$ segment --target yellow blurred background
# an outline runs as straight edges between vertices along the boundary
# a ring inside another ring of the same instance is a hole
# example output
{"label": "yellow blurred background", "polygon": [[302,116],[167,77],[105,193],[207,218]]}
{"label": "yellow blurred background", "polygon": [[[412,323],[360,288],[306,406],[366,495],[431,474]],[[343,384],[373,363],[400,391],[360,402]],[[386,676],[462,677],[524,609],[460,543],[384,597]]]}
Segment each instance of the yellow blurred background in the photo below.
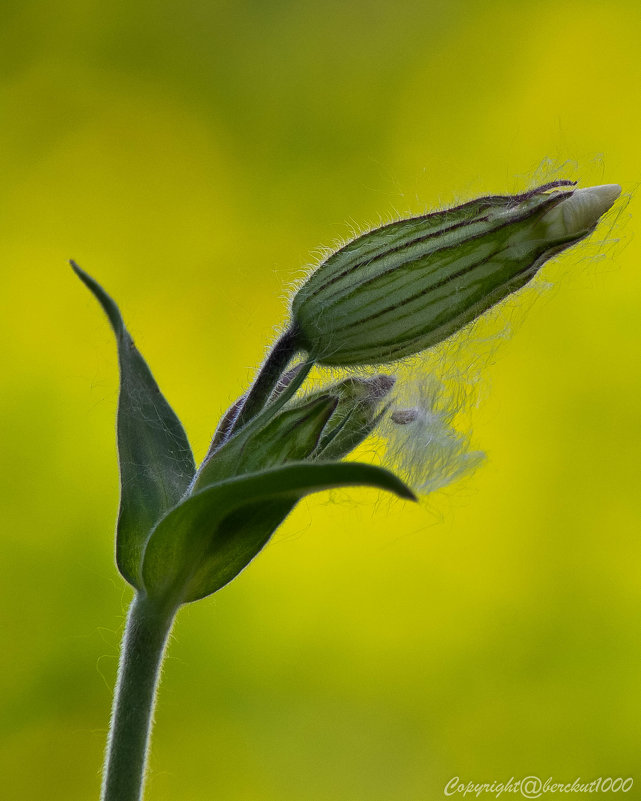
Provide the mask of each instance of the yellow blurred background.
{"label": "yellow blurred background", "polygon": [[[551,178],[574,177],[583,185],[618,182],[633,196],[640,177],[641,10],[636,2],[440,2],[136,0],[132,2],[5,0],[0,11],[0,251],[3,364],[0,380],[2,550],[0,696],[2,798],[78,801],[96,798],[120,636],[130,593],[112,563],[118,490],[114,432],[117,374],[114,343],[103,314],[65,262],[73,257],[112,293],[159,383],[184,423],[200,459],[222,411],[244,389],[287,311],[287,290],[319,251],[367,224],[492,192],[515,192]],[[432,801],[452,776],[479,782],[534,775],[563,781],[632,775],[637,783],[626,798],[641,798],[641,544],[639,534],[641,291],[635,198],[590,243],[546,266],[542,278],[555,286],[511,301],[491,320],[497,333],[508,318],[518,328],[472,376],[481,377],[480,404],[467,421],[487,461],[474,475],[414,508],[362,489],[301,503],[269,548],[230,587],[180,613],[169,652],[158,705],[147,797],[152,801]]]}

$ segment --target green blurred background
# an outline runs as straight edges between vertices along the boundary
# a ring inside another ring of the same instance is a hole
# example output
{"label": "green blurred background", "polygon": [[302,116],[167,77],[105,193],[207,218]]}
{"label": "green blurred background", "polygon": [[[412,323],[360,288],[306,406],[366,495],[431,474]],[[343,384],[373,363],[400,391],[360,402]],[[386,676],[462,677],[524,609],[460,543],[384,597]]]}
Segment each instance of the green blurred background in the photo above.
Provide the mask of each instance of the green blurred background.
{"label": "green blurred background", "polygon": [[[640,178],[641,10],[636,2],[339,2],[67,1],[5,0],[0,13],[0,252],[3,360],[0,388],[2,442],[1,733],[0,783],[4,799],[96,799],[120,634],[130,594],[113,566],[113,531],[118,495],[114,432],[117,375],[114,342],[101,311],[65,264],[72,256],[114,295],[141,349],[202,457],[221,411],[244,389],[287,310],[286,292],[319,250],[365,225],[489,192],[521,191],[539,180],[570,176],[585,184],[619,182],[632,195]],[[169,653],[157,712],[148,799],[252,801],[430,801],[453,775],[479,782],[536,774],[565,781],[632,774],[637,786],[626,798],[641,798],[641,544],[639,538],[640,272],[633,199],[599,239],[547,266],[542,278],[555,285],[510,302],[488,327],[497,335],[508,318],[519,330],[467,372],[481,381],[481,403],[466,422],[489,457],[478,473],[414,508],[362,489],[301,503],[275,541],[238,580],[214,597],[181,611]]]}

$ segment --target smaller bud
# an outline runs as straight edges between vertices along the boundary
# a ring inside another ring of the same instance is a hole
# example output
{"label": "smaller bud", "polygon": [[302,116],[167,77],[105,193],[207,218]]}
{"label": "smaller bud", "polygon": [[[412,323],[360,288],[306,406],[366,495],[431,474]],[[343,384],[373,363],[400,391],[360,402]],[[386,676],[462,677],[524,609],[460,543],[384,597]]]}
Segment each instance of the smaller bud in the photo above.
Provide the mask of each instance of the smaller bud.
{"label": "smaller bud", "polygon": [[394,387],[395,377],[388,375],[380,374],[370,378],[350,378],[327,389],[338,397],[338,404],[325,428],[313,458],[321,460],[338,460],[350,453],[373,431],[387,407],[383,402]]}
{"label": "smaller bud", "polygon": [[240,431],[206,459],[199,471],[194,489],[231,477],[263,470],[293,461],[302,461],[310,457],[318,445],[324,428],[338,404],[338,398],[325,392],[292,407],[286,407],[261,426],[259,420]]}

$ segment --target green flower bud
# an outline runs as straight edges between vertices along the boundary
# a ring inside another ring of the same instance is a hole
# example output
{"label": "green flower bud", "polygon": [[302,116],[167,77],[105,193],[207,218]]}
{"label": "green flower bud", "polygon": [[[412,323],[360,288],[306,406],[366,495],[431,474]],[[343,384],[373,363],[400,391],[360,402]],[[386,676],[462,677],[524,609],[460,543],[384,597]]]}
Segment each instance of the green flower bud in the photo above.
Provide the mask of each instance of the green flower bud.
{"label": "green flower bud", "polygon": [[532,279],[544,262],[592,233],[600,218],[620,195],[620,186],[610,185],[577,190],[558,189],[574,185],[568,181],[556,181],[520,195],[483,197],[454,208],[389,224],[358,237],[326,259],[297,292],[292,302],[292,331],[300,348],[308,351],[315,362],[335,366],[385,363],[415,354],[442,341]]}
{"label": "green flower bud", "polygon": [[311,458],[323,460],[339,460],[356,448],[374,429],[387,408],[386,403],[381,410],[382,401],[392,390],[395,380],[392,376],[382,374],[365,379],[355,377],[346,379],[328,390],[338,396],[337,407],[323,430],[318,446]]}
{"label": "green flower bud", "polygon": [[200,470],[194,488],[238,475],[256,472],[294,461],[302,461],[308,458],[318,445],[323,430],[338,404],[338,398],[324,391],[291,408],[286,407],[264,424],[259,420],[241,431],[206,460]]}
{"label": "green flower bud", "polygon": [[205,485],[232,477],[268,469],[291,462],[337,460],[348,454],[370,434],[380,417],[379,405],[394,385],[394,377],[379,375],[368,379],[349,378],[288,404],[272,416],[264,415],[267,419],[257,418],[207,457],[195,482],[194,491]]}

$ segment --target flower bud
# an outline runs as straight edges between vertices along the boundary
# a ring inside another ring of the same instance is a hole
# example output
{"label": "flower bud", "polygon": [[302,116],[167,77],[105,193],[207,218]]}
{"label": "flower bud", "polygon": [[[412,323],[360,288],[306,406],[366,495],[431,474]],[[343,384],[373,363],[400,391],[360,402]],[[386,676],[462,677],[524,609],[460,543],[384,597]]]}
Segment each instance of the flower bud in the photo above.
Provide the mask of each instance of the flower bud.
{"label": "flower bud", "polygon": [[319,443],[312,457],[319,460],[339,460],[356,448],[374,429],[388,406],[381,407],[383,400],[393,388],[395,381],[393,376],[380,374],[370,378],[349,378],[327,389],[338,397],[337,407],[323,430]]}
{"label": "flower bud", "polygon": [[293,329],[298,346],[319,363],[335,366],[385,363],[415,354],[442,341],[532,279],[543,262],[591,234],[600,219],[620,194],[620,187],[613,185],[577,190],[559,188],[574,186],[570,181],[556,181],[520,195],[484,197],[444,211],[395,222],[363,234],[330,256],[313,272],[294,297],[292,305]]}
{"label": "flower bud", "polygon": [[265,422],[258,418],[208,455],[200,469],[194,485],[195,490],[221,480],[240,475],[264,470],[291,462],[339,460],[357,446],[370,434],[380,417],[380,403],[394,385],[394,377],[385,375],[378,375],[371,378],[349,378],[288,404]]}
{"label": "flower bud", "polygon": [[309,457],[318,445],[322,432],[338,404],[338,399],[327,392],[319,393],[290,408],[286,407],[263,425],[257,420],[255,424],[239,432],[205,460],[196,479],[195,488],[238,475],[256,472],[294,461],[302,461]]}

